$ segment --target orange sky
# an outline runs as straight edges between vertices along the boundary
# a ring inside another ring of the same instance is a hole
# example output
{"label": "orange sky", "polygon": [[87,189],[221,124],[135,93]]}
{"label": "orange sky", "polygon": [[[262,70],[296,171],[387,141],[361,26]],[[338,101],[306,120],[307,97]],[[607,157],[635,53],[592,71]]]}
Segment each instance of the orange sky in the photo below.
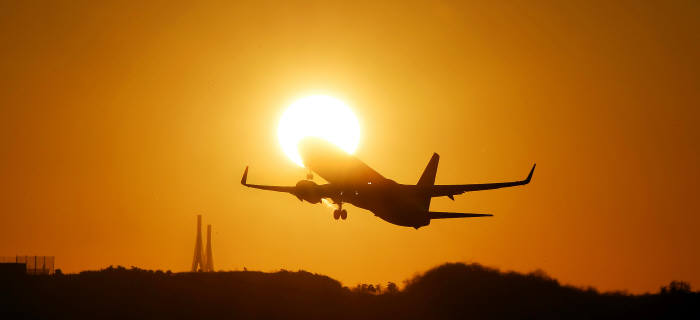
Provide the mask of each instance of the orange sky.
{"label": "orange sky", "polygon": [[[509,1],[498,5],[441,1],[349,4],[327,2],[261,2],[201,5],[98,3],[19,2],[0,3],[0,218],[0,255],[30,254],[55,255],[57,267],[69,272],[119,265],[185,271],[191,265],[197,213],[214,226],[214,256],[216,269],[304,269],[333,276],[344,283],[400,281],[418,272],[447,261],[477,262],[509,270],[530,271],[541,268],[564,283],[607,290],[652,291],[676,278],[700,286],[700,204],[698,200],[700,133],[695,127],[700,117],[700,6],[697,2]],[[276,125],[285,107],[301,96],[320,93],[346,100],[360,119],[362,136],[357,156],[385,176],[402,183],[415,183],[433,151],[442,155],[436,183],[474,183],[524,178],[533,162],[539,163],[532,183],[525,187],[482,192],[433,201],[432,210],[494,213],[494,218],[437,221],[419,230],[391,225],[351,206],[347,222],[335,222],[328,207],[300,202],[293,196],[246,189],[238,183],[245,165],[250,165],[249,182],[292,185],[306,174],[285,157],[276,139]]]}

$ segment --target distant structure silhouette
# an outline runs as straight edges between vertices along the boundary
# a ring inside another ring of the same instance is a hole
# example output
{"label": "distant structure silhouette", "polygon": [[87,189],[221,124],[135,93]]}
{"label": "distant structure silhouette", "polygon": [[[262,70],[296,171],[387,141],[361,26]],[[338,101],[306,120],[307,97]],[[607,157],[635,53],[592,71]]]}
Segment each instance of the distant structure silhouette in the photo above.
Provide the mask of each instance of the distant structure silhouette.
{"label": "distant structure silhouette", "polygon": [[27,274],[40,275],[49,275],[54,273],[54,265],[55,257],[51,256],[20,256],[19,255],[12,257],[0,257],[0,264],[7,264],[18,265],[16,266],[11,266],[8,268],[18,268],[20,264],[25,270],[24,272]]}
{"label": "distant structure silhouette", "polygon": [[194,272],[204,269],[204,264],[202,252],[202,245],[201,222],[201,215],[197,215],[197,223],[196,240],[192,265],[191,271]]}
{"label": "distant structure silhouette", "polygon": [[213,258],[211,240],[211,232],[212,226],[207,224],[207,236],[206,253],[203,252],[202,235],[201,228],[202,222],[201,215],[197,215],[197,228],[196,237],[195,248],[191,271],[194,272],[213,272]]}
{"label": "distant structure silhouette", "polygon": [[204,266],[203,271],[208,272],[212,272],[214,271],[213,262],[212,245],[211,240],[211,233],[212,227],[209,223],[209,225],[207,225],[207,242],[206,249],[205,262]]}

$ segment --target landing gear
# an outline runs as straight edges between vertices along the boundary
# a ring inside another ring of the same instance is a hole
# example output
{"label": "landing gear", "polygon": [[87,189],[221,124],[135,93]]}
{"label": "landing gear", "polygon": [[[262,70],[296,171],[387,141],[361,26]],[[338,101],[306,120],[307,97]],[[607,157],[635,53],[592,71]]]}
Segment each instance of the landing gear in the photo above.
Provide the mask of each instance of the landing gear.
{"label": "landing gear", "polygon": [[342,220],[346,220],[347,218],[347,211],[344,209],[342,209],[342,202],[340,202],[338,206],[339,208],[333,211],[333,216],[335,220],[342,219]]}

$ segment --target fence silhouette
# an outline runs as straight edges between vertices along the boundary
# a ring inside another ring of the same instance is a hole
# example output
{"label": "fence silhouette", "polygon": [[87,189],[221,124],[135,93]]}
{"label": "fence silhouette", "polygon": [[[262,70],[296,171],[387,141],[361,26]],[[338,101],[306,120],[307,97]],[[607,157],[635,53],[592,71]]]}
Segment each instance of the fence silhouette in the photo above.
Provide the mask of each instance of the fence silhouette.
{"label": "fence silhouette", "polygon": [[24,263],[26,266],[26,273],[36,275],[49,275],[54,273],[54,266],[55,256],[14,256],[12,257],[0,257],[0,263]]}

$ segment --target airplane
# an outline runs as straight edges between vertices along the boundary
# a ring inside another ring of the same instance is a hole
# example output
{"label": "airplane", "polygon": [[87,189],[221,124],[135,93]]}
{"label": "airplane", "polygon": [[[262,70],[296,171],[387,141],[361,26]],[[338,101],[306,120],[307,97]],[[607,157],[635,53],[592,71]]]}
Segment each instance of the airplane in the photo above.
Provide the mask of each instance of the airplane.
{"label": "airplane", "polygon": [[347,212],[343,207],[344,202],[372,212],[376,216],[394,225],[417,228],[429,225],[432,219],[479,217],[493,216],[491,214],[471,213],[437,212],[428,210],[432,198],[445,196],[454,201],[454,196],[468,192],[526,185],[531,181],[536,164],[532,168],[525,180],[509,182],[477,184],[445,185],[435,185],[435,179],[440,155],[434,153],[416,185],[400,184],[384,177],[354,156],[348,154],[329,142],[318,138],[305,138],[299,144],[299,152],[306,168],[330,183],[318,184],[310,180],[300,180],[293,186],[260,185],[247,183],[248,167],[247,165],[241,180],[242,185],[252,188],[289,193],[295,196],[301,201],[305,201],[315,204],[319,203],[324,199],[329,199],[339,208],[333,211],[333,219],[347,219]]}

